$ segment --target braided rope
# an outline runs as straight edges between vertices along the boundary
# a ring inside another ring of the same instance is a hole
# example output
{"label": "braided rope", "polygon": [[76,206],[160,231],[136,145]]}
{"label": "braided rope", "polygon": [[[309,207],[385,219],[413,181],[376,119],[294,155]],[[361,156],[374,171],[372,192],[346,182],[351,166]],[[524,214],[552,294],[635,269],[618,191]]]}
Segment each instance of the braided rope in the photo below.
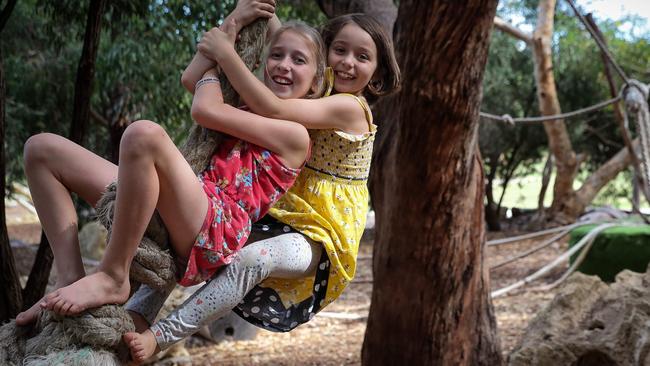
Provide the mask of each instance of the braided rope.
{"label": "braided rope", "polygon": [[634,114],[637,128],[637,132],[640,138],[641,154],[641,168],[645,185],[644,189],[647,197],[650,192],[650,114],[647,100],[649,92],[649,86],[645,85],[637,80],[630,80],[623,89],[625,96],[625,101],[627,112],[623,112],[625,124],[629,125],[628,113]]}

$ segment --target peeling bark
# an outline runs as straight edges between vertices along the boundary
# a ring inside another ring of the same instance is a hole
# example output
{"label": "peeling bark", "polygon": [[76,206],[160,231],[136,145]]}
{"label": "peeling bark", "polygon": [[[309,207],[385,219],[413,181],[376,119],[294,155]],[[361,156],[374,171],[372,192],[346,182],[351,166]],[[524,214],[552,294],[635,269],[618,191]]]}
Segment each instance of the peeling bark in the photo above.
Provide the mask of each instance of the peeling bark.
{"label": "peeling bark", "polygon": [[396,48],[404,74],[403,90],[393,98],[383,118],[391,122],[385,143],[383,159],[373,161],[373,170],[377,177],[373,194],[377,223],[373,268],[374,276],[372,300],[362,355],[363,365],[498,365],[502,363],[490,299],[487,267],[483,265],[485,236],[483,211],[484,187],[483,173],[478,152],[478,117],[481,94],[481,84],[486,61],[490,31],[497,1],[474,0],[463,2],[435,1],[431,2],[401,1],[398,20],[395,25]]}

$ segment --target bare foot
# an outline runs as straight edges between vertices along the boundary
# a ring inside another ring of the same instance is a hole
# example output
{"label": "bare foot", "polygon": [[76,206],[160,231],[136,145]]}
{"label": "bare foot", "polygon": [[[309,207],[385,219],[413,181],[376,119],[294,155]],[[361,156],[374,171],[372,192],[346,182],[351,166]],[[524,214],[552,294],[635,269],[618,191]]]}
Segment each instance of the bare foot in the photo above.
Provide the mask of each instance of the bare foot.
{"label": "bare foot", "polygon": [[62,315],[72,315],[77,314],[87,309],[101,306],[107,304],[122,304],[127,301],[129,294],[130,286],[127,276],[124,281],[118,281],[106,273],[99,271],[83,278],[68,286],[58,289],[44,297],[44,299],[40,304],[41,308],[46,308]]}
{"label": "bare foot", "polygon": [[136,312],[129,310],[127,310],[127,312],[132,319],[133,323],[134,323],[136,332],[141,333],[148,329],[150,325],[149,324],[145,318],[140,314]]}
{"label": "bare foot", "polygon": [[20,313],[16,317],[16,325],[21,326],[25,326],[35,323],[38,318],[42,310],[40,306],[42,299],[38,301],[28,309]]}
{"label": "bare foot", "polygon": [[130,332],[123,334],[123,339],[126,344],[129,347],[132,359],[137,363],[142,363],[147,359],[160,351],[153,333],[148,329],[141,333]]}

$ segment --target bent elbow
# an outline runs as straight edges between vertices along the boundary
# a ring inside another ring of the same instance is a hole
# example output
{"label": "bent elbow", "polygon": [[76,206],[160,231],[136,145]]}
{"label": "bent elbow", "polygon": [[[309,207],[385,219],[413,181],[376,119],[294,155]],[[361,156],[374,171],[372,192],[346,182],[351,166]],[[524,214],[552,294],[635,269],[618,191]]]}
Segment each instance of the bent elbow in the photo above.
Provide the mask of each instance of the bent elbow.
{"label": "bent elbow", "polygon": [[185,89],[189,91],[190,93],[194,93],[194,85],[192,82],[191,78],[184,72],[181,76],[181,83]]}
{"label": "bent elbow", "polygon": [[204,108],[195,104],[193,104],[191,108],[191,116],[194,121],[203,126],[203,122],[207,113]]}
{"label": "bent elbow", "polygon": [[283,117],[282,109],[281,109],[279,104],[275,104],[269,106],[266,112],[267,113],[266,117],[274,119],[285,119],[284,115]]}

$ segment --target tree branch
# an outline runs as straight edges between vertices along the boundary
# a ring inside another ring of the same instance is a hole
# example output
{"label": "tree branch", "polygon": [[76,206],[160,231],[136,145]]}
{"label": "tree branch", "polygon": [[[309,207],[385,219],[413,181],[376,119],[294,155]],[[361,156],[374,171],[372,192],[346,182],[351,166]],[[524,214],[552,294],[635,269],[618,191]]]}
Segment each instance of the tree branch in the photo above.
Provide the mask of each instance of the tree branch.
{"label": "tree branch", "polygon": [[532,44],[533,40],[532,35],[521,30],[510,24],[504,20],[499,17],[494,17],[494,24],[495,28],[516,38],[523,41],[528,45]]}
{"label": "tree branch", "polygon": [[595,128],[591,126],[587,125],[586,126],[586,130],[591,133],[599,139],[602,143],[615,148],[619,150],[622,146],[621,144],[616,142],[609,139],[605,135]]}
{"label": "tree branch", "polygon": [[[580,202],[591,202],[600,190],[620,172],[630,165],[632,159],[628,149],[624,147],[608,161],[600,167],[588,178],[577,192]],[[638,148],[639,144],[639,139],[637,138],[631,142],[635,152]]]}

